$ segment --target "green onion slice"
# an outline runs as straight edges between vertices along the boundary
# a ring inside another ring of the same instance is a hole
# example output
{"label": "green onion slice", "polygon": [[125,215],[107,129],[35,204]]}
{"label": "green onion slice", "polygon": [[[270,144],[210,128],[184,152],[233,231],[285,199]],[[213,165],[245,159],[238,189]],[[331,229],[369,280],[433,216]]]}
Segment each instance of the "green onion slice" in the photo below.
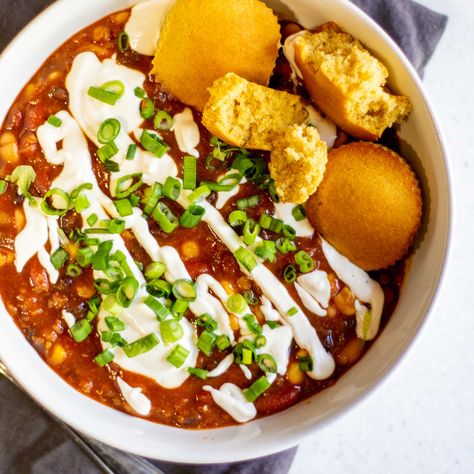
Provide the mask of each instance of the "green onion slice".
{"label": "green onion slice", "polygon": [[152,262],[146,267],[145,272],[145,277],[147,281],[148,281],[160,278],[167,271],[167,267],[165,263],[161,262]]}
{"label": "green onion slice", "polygon": [[187,301],[195,301],[197,297],[197,293],[195,285],[191,280],[183,279],[177,279],[172,286],[172,290],[175,297]]}
{"label": "green onion slice", "polygon": [[256,381],[247,389],[244,392],[245,397],[249,402],[253,402],[263,394],[271,385],[267,378],[263,376]]}
{"label": "green onion slice", "polygon": [[117,211],[121,217],[126,217],[132,215],[133,215],[133,208],[129,200],[127,199],[122,199],[120,200],[114,201],[114,205]]}
{"label": "green onion slice", "polygon": [[70,329],[71,334],[74,340],[79,343],[85,340],[92,332],[92,327],[90,323],[87,319],[81,319],[74,324]]}
{"label": "green onion slice", "polygon": [[160,201],[156,206],[152,214],[153,219],[156,221],[164,232],[169,234],[175,230],[179,225],[179,220],[169,208],[166,204]]}
{"label": "green onion slice", "polygon": [[173,200],[177,200],[180,194],[181,190],[181,182],[177,179],[170,176],[166,179],[166,180],[163,186],[163,195],[168,198]]}
{"label": "green onion slice", "polygon": [[171,130],[174,122],[173,119],[169,113],[163,110],[159,110],[156,114],[154,118],[154,127],[159,130],[165,130],[163,131]]}
{"label": "green onion slice", "polygon": [[196,187],[197,165],[197,159],[192,156],[185,156],[183,164],[183,188],[187,190],[194,190]]}
{"label": "green onion slice", "polygon": [[259,335],[261,334],[263,330],[256,320],[255,316],[253,314],[249,314],[242,317],[245,322],[249,330],[255,335]]}
{"label": "green onion slice", "polygon": [[140,106],[140,114],[143,119],[149,119],[153,117],[155,113],[155,106],[152,100],[148,98],[145,98],[141,101]]}
{"label": "green onion slice", "polygon": [[60,270],[62,268],[69,258],[69,256],[68,252],[61,247],[54,251],[50,258],[51,263],[56,270]]}
{"label": "green onion slice", "polygon": [[246,302],[243,296],[239,294],[232,294],[228,299],[226,305],[229,311],[233,313],[240,314],[244,312],[246,308]]}
{"label": "green onion slice", "polygon": [[307,252],[303,251],[300,251],[295,254],[295,261],[299,266],[300,270],[302,273],[306,273],[310,272],[315,269],[315,264],[313,259],[312,258]]}
{"label": "green onion slice", "polygon": [[198,205],[190,205],[186,210],[180,217],[179,221],[182,226],[186,228],[194,228],[199,224],[203,217],[205,213],[205,209]]}
{"label": "green onion slice", "polygon": [[105,163],[118,153],[118,148],[114,142],[113,141],[108,143],[107,143],[98,149],[96,153],[100,161],[105,164]]}
{"label": "green onion slice", "polygon": [[247,245],[252,245],[255,241],[259,234],[260,230],[260,225],[256,223],[253,219],[247,219],[247,220],[244,225],[243,230],[243,242]]}
{"label": "green onion slice", "polygon": [[272,264],[276,258],[276,246],[274,241],[266,240],[262,240],[261,243],[255,250],[256,255],[263,259],[264,261],[268,261]]}
{"label": "green onion slice", "polygon": [[94,360],[100,367],[104,367],[105,366],[113,360],[115,356],[111,351],[107,349],[100,354],[95,357]]}
{"label": "green onion slice", "polygon": [[132,144],[130,145],[129,146],[127,150],[126,159],[126,160],[131,161],[135,158],[136,153],[137,149],[137,145],[136,144]]}
{"label": "green onion slice", "polygon": [[201,201],[205,199],[209,196],[211,192],[207,186],[200,186],[188,195],[188,201],[191,203],[196,203]]}
{"label": "green onion slice", "polygon": [[206,330],[204,331],[203,331],[199,337],[197,342],[197,346],[205,355],[209,357],[211,355],[215,342],[216,338],[215,334]]}
{"label": "green onion slice", "polygon": [[136,97],[141,99],[145,98],[146,94],[145,90],[144,89],[140,87],[136,87],[134,90],[134,93]]}
{"label": "green onion slice", "polygon": [[267,373],[276,373],[278,369],[278,366],[276,361],[275,361],[274,357],[269,354],[261,354],[257,356],[257,363],[261,370]]}
{"label": "green onion slice", "polygon": [[304,208],[301,204],[299,204],[293,208],[292,213],[293,216],[296,221],[301,221],[305,219],[306,217],[306,212]]}
{"label": "green onion slice", "polygon": [[240,246],[234,253],[234,256],[242,267],[249,272],[252,272],[257,265],[256,259],[251,252],[244,247]]}
{"label": "green onion slice", "polygon": [[255,294],[249,289],[248,289],[244,291],[243,295],[246,302],[250,305],[254,305],[258,304],[259,300]]}
{"label": "green onion slice", "polygon": [[153,185],[146,188],[142,202],[145,205],[143,210],[144,214],[148,215],[152,214],[159,200],[162,196],[163,191],[163,187],[160,183],[156,182]]}
{"label": "green onion slice", "polygon": [[127,33],[122,31],[119,35],[117,40],[118,46],[120,52],[124,52],[129,49],[129,37]]}
{"label": "green onion slice", "polygon": [[[261,335],[257,335],[254,341],[254,343],[256,348],[260,348],[266,345],[267,341],[266,337],[265,336],[260,334]],[[267,324],[270,322],[273,323],[273,321],[268,321]]]}
{"label": "green onion slice", "polygon": [[[45,214],[55,216],[61,216],[67,213],[71,205],[71,199],[69,195],[64,191],[58,188],[52,188],[45,194],[42,200],[41,205],[41,209]],[[48,199],[50,198],[55,201],[56,205],[53,206],[48,204]]]}
{"label": "green onion slice", "polygon": [[181,368],[184,363],[186,359],[190,353],[190,351],[179,344],[171,351],[167,358],[167,361],[177,368]]}
{"label": "green onion slice", "polygon": [[115,186],[115,197],[119,199],[125,198],[136,191],[142,186],[143,182],[142,177],[142,173],[132,173],[124,176],[118,179]]}
{"label": "green onion slice", "polygon": [[153,333],[152,333],[144,337],[126,345],[122,348],[125,353],[127,357],[132,358],[137,356],[148,352],[159,344],[159,340],[157,336]]}
{"label": "green onion slice", "polygon": [[29,200],[30,205],[35,206],[36,202],[33,197],[29,191],[29,188],[36,178],[36,174],[32,166],[28,165],[20,165],[15,168],[11,175],[7,176],[5,180],[16,184],[22,195]]}
{"label": "green onion slice", "polygon": [[231,227],[237,227],[245,224],[248,219],[247,215],[244,211],[240,210],[236,210],[234,211],[233,211],[229,214],[228,221]]}
{"label": "green onion slice", "polygon": [[168,151],[170,147],[160,138],[155,134],[149,132],[144,129],[141,138],[141,143],[144,148],[154,154],[156,157],[161,158]]}
{"label": "green onion slice", "polygon": [[66,271],[67,275],[73,278],[75,278],[81,275],[82,274],[82,270],[80,266],[73,263],[69,263],[66,268]]}
{"label": "green onion slice", "polygon": [[128,276],[122,280],[119,285],[116,296],[118,302],[121,306],[126,308],[130,306],[134,299],[136,295],[138,288],[138,282],[135,277]]}
{"label": "green onion slice", "polygon": [[243,210],[254,207],[258,205],[260,201],[260,197],[258,195],[254,195],[247,198],[238,199],[236,203],[238,209]]}
{"label": "green onion slice", "polygon": [[172,343],[176,342],[182,338],[184,334],[184,330],[179,322],[173,319],[169,319],[164,321],[161,321],[160,326],[160,330],[163,342],[168,343]]}
{"label": "green onion slice", "polygon": [[208,371],[204,369],[189,367],[188,369],[188,373],[202,380],[206,380],[207,379]]}
{"label": "green onion slice", "polygon": [[1,180],[0,178],[0,195],[5,193],[5,192],[7,188],[8,184],[5,180]]}
{"label": "green onion slice", "polygon": [[106,144],[112,142],[119,134],[121,130],[121,125],[120,121],[114,118],[111,118],[104,121],[100,126],[97,136],[98,141],[102,144]]}
{"label": "green onion slice", "polygon": [[283,275],[284,276],[284,280],[288,283],[292,283],[296,280],[297,276],[297,273],[295,267],[292,265],[288,265],[285,269]]}
{"label": "green onion slice", "polygon": [[50,115],[48,118],[47,122],[51,125],[57,128],[58,128],[61,126],[62,122],[62,120],[58,118],[58,117],[54,115]]}
{"label": "green onion slice", "polygon": [[152,296],[148,296],[144,301],[144,304],[150,308],[155,314],[160,321],[166,320],[167,318],[171,316],[170,312],[162,303]]}
{"label": "green onion slice", "polygon": [[108,328],[112,331],[120,331],[118,332],[125,330],[125,323],[118,318],[111,316],[107,316],[109,317],[105,317],[105,322]]}
{"label": "green onion slice", "polygon": [[309,356],[300,357],[298,360],[298,365],[299,369],[303,372],[311,372],[313,369],[313,361],[312,357],[308,355]]}
{"label": "green onion slice", "polygon": [[232,173],[224,176],[217,182],[203,181],[200,185],[205,185],[212,191],[218,192],[225,191],[230,191],[234,189],[238,185],[242,179],[242,175],[238,173]]}
{"label": "green onion slice", "polygon": [[230,340],[228,336],[224,334],[222,334],[216,337],[215,343],[216,347],[221,351],[222,351],[228,348],[231,344]]}

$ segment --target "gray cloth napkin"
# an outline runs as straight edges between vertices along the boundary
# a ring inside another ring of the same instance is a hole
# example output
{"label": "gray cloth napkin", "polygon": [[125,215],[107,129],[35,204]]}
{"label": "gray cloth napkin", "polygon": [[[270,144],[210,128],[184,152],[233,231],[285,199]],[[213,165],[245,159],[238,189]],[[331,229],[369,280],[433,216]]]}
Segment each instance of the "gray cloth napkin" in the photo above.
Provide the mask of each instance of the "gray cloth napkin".
{"label": "gray cloth napkin", "polygon": [[[0,474],[24,474],[28,473],[43,474],[56,473],[93,474],[103,472],[122,474],[144,474],[162,472],[170,474],[286,474],[290,468],[297,448],[274,455],[242,463],[211,465],[181,465],[147,460],[126,454],[99,443],[83,439],[50,417],[34,404],[27,396],[5,379],[0,381]],[[421,75],[433,53],[447,23],[447,17],[434,12],[410,0],[352,0],[381,25],[396,41]],[[0,52],[17,32],[53,0],[0,0]]]}

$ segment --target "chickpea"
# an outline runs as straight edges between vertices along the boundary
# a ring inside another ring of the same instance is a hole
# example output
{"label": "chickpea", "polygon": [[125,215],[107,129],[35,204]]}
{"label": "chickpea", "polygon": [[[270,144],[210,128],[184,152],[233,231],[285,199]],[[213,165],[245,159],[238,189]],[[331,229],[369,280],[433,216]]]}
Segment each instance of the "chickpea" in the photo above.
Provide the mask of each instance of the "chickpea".
{"label": "chickpea", "polygon": [[355,363],[361,356],[366,342],[358,338],[354,338],[346,344],[346,345],[338,355],[337,358],[338,363],[342,365],[351,365]]}
{"label": "chickpea", "polygon": [[188,241],[182,244],[182,253],[184,258],[187,259],[191,259],[199,257],[200,253],[199,245],[194,241]]}
{"label": "chickpea", "polygon": [[354,297],[352,293],[348,287],[346,287],[334,297],[334,301],[337,308],[341,313],[347,316],[351,316],[355,314]]}
{"label": "chickpea", "polygon": [[65,360],[67,356],[67,352],[61,344],[55,344],[49,358],[50,363],[54,365],[61,365]]}
{"label": "chickpea", "polygon": [[304,375],[305,375],[299,368],[298,362],[294,362],[289,365],[289,367],[287,373],[287,378],[292,385],[297,385],[301,384],[304,379]]}
{"label": "chickpea", "polygon": [[3,133],[0,139],[0,158],[9,163],[17,163],[19,159],[18,148],[18,144],[16,138],[12,132],[6,131],[8,132]]}

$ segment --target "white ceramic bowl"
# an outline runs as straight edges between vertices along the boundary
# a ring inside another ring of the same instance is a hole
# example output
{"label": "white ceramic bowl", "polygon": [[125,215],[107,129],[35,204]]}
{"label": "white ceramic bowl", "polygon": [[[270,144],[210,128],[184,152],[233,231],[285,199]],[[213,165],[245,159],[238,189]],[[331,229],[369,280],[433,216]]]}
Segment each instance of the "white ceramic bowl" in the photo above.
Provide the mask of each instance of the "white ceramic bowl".
{"label": "white ceramic bowl", "polygon": [[[46,409],[82,433],[118,448],[148,457],[177,462],[208,463],[243,460],[272,453],[299,443],[305,435],[323,428],[328,420],[341,413],[373,388],[401,357],[419,330],[433,301],[441,276],[448,248],[450,228],[450,205],[449,180],[442,138],[417,74],[397,47],[377,25],[347,0],[289,0],[266,2],[278,11],[289,14],[290,9],[307,28],[331,19],[359,39],[377,54],[389,68],[391,75],[391,87],[409,96],[415,108],[408,122],[401,127],[402,151],[415,168],[423,183],[425,194],[425,221],[397,309],[379,338],[365,356],[331,388],[281,413],[243,425],[215,430],[189,431],[156,424],[113,410],[82,395],[68,385],[43,362],[21,333],[0,302],[0,357],[16,379],[31,396]],[[53,51],[73,34],[105,15],[129,6],[134,2],[127,0],[59,0],[29,25],[14,41],[0,58],[0,76],[2,80],[2,93],[0,97],[0,122],[4,119],[9,108],[24,85]]]}

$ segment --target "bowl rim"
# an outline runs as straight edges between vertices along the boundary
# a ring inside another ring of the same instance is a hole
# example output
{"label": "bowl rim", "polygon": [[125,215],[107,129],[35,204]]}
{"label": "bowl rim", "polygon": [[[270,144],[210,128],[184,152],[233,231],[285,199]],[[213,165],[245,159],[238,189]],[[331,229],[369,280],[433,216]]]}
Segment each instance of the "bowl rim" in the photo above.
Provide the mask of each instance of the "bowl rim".
{"label": "bowl rim", "polygon": [[[445,279],[452,249],[454,212],[454,196],[452,192],[452,166],[448,159],[448,148],[433,107],[421,80],[413,66],[392,38],[370,17],[362,10],[348,0],[330,0],[337,3],[351,15],[359,17],[381,40],[396,56],[413,81],[426,108],[435,132],[442,158],[442,173],[447,185],[447,218],[443,247],[443,258],[438,270],[427,309],[396,359],[382,371],[381,375],[343,407],[307,427],[303,427],[297,432],[280,440],[267,443],[263,446],[257,446],[244,453],[227,450],[224,457],[215,451],[213,459],[207,454],[203,457],[196,457],[192,451],[183,459],[183,454],[180,450],[158,454],[143,446],[131,446],[115,438],[111,440],[105,439],[88,428],[88,424],[53,405],[49,397],[42,392],[35,392],[36,385],[23,377],[13,359],[6,356],[0,344],[0,356],[3,356],[3,362],[15,380],[30,397],[52,416],[65,422],[73,428],[91,438],[104,442],[112,447],[150,458],[171,462],[191,462],[197,464],[211,464],[223,462],[237,462],[267,455],[290,448],[298,444],[305,438],[348,412],[372,395],[375,388],[384,385],[406,359],[413,348],[430,316],[439,302],[440,290]],[[42,23],[53,13],[66,5],[69,0],[56,0],[28,23],[10,42],[0,54],[0,70],[3,57],[9,53],[23,37],[27,36],[32,27]],[[67,383],[40,359],[43,364],[71,390],[86,398]],[[115,412],[119,416],[132,417],[117,410],[93,401],[106,409]],[[7,312],[0,300],[0,316]],[[225,427],[206,431],[216,434]],[[186,433],[188,430],[174,428]],[[129,1],[131,5],[137,2]],[[60,415],[54,414],[61,411]]]}

